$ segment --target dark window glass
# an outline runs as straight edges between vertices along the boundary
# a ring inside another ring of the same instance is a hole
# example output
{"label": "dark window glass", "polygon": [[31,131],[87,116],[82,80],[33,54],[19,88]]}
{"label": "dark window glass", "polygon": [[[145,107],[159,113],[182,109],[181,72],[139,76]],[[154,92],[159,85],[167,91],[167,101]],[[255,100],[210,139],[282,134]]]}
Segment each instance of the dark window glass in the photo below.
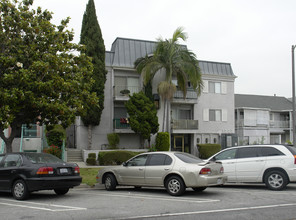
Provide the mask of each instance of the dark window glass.
{"label": "dark window glass", "polygon": [[216,157],[212,159],[216,160],[223,160],[234,159],[236,154],[237,149],[228,149],[230,150],[226,150],[215,156]]}
{"label": "dark window glass", "polygon": [[50,154],[36,153],[26,153],[25,155],[29,161],[30,160],[33,163],[62,163],[64,162],[60,159]]}
{"label": "dark window glass", "polygon": [[296,155],[296,148],[291,146],[286,146],[287,149],[294,155]]}
{"label": "dark window glass", "polygon": [[251,147],[246,147],[244,148],[239,148],[237,154],[237,158],[244,158],[259,157],[260,155],[259,148]]}
{"label": "dark window glass", "polygon": [[165,165],[167,155],[163,154],[153,154],[152,156],[151,154],[149,161],[147,165],[150,166]]}
{"label": "dark window glass", "polygon": [[262,156],[275,156],[284,155],[282,152],[272,147],[261,147],[261,150]]}
{"label": "dark window glass", "polygon": [[128,161],[127,166],[145,166],[147,158],[147,155],[141,155],[139,156],[138,156]]}
{"label": "dark window glass", "polygon": [[20,166],[22,162],[20,155],[16,154],[10,154],[12,155],[7,155],[2,164],[0,165],[3,167],[11,167]]}
{"label": "dark window glass", "polygon": [[170,165],[172,162],[172,158],[171,157],[167,155],[165,161],[165,165]]}
{"label": "dark window glass", "polygon": [[184,153],[175,153],[175,156],[178,158],[182,161],[186,163],[199,163],[203,161],[201,159],[194,156],[190,154]]}

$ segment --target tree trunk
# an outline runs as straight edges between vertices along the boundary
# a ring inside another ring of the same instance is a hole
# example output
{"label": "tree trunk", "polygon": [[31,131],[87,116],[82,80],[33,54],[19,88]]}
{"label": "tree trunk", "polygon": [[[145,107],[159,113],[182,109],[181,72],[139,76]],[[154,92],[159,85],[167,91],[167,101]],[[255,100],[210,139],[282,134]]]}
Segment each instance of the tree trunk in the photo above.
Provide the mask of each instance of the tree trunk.
{"label": "tree trunk", "polygon": [[17,128],[13,129],[12,127],[12,131],[9,137],[6,137],[3,130],[0,131],[0,136],[5,143],[6,149],[6,153],[11,153],[12,151],[12,145],[15,135],[16,132],[14,132],[16,129]]}
{"label": "tree trunk", "polygon": [[167,101],[168,100],[164,99],[164,108],[163,117],[163,121],[162,132],[165,132],[166,124],[166,113],[167,109],[166,111],[167,105]]}
{"label": "tree trunk", "polygon": [[88,125],[88,145],[87,149],[89,150],[92,149],[92,125]]}

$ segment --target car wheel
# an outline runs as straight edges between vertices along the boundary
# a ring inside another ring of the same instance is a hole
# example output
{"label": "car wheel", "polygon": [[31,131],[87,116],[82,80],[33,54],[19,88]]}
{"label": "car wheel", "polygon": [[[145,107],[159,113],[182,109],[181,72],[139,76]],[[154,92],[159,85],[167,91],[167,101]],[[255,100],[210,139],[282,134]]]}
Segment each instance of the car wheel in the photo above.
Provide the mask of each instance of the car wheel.
{"label": "car wheel", "polygon": [[24,180],[16,180],[13,185],[12,190],[13,197],[18,200],[25,200],[29,195],[29,190],[28,192],[27,186]]}
{"label": "car wheel", "polygon": [[192,189],[197,192],[201,192],[205,190],[207,187],[193,187]]}
{"label": "car wheel", "polygon": [[65,188],[67,189],[54,189],[54,192],[58,195],[65,195],[67,192],[68,194],[69,188]]}
{"label": "car wheel", "polygon": [[185,185],[183,181],[180,177],[176,176],[172,176],[167,179],[165,186],[168,193],[173,196],[178,196],[182,195],[185,191]]}
{"label": "car wheel", "polygon": [[105,178],[105,189],[109,191],[115,190],[117,184],[115,176],[112,174],[107,174],[107,176]]}
{"label": "car wheel", "polygon": [[280,171],[278,171],[274,170],[276,171],[271,171],[266,174],[264,180],[265,183],[268,189],[273,190],[282,190],[286,187],[288,183],[288,180],[287,175]]}

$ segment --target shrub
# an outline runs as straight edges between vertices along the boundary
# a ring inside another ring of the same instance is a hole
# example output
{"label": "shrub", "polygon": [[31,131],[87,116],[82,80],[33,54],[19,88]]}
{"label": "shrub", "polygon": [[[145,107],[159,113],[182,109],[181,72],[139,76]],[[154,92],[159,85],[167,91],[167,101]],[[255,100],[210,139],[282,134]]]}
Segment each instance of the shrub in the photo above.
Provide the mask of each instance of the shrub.
{"label": "shrub", "polygon": [[119,165],[131,158],[131,157],[135,156],[141,152],[123,151],[100,151],[98,155],[99,164],[102,165]]}
{"label": "shrub", "polygon": [[54,125],[56,126],[51,126],[47,127],[46,136],[47,142],[49,146],[54,145],[60,147],[62,147],[63,143],[63,141],[65,138],[65,129],[63,129],[63,127],[59,125]]}
{"label": "shrub", "polygon": [[111,148],[112,149],[116,149],[116,148],[119,143],[119,135],[116,133],[110,133],[106,135],[108,136],[107,137],[109,144],[109,145]]}
{"label": "shrub", "polygon": [[46,149],[44,149],[45,154],[46,153],[48,153],[53,155],[59,158],[63,157],[62,156],[62,151],[58,146],[52,145],[48,148]]}
{"label": "shrub", "polygon": [[169,133],[167,132],[159,132],[158,134],[157,132],[155,147],[157,151],[169,151],[170,146],[169,141]]}
{"label": "shrub", "polygon": [[96,153],[89,153],[88,156],[87,160],[86,158],[86,163],[89,165],[96,165]]}
{"label": "shrub", "polygon": [[219,144],[200,144],[198,145],[199,153],[199,157],[202,159],[206,159],[213,155],[221,150],[221,145]]}

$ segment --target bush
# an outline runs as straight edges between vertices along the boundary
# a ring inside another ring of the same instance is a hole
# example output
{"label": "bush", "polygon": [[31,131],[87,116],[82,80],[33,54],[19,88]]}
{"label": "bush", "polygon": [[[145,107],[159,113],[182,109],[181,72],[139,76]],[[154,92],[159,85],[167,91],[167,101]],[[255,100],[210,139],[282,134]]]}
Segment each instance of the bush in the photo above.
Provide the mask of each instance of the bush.
{"label": "bush", "polygon": [[157,132],[155,147],[157,151],[169,151],[170,146],[169,141],[169,133],[167,132],[159,132],[158,134]]}
{"label": "bush", "polygon": [[108,136],[107,137],[109,144],[109,145],[111,148],[112,149],[116,149],[116,148],[119,143],[119,135],[116,133],[110,133],[106,135]]}
{"label": "bush", "polygon": [[200,144],[198,145],[199,153],[199,157],[202,159],[206,159],[213,155],[221,150],[221,145],[219,144]]}
{"label": "bush", "polygon": [[98,160],[100,165],[119,165],[126,161],[134,156],[138,155],[141,152],[123,151],[100,151],[98,155]]}
{"label": "bush", "polygon": [[62,147],[63,143],[63,141],[65,138],[65,129],[60,125],[55,125],[54,127],[52,126],[47,127],[46,136],[47,142],[49,146],[56,145],[54,146]]}
{"label": "bush", "polygon": [[96,153],[89,153],[88,156],[87,160],[86,158],[86,163],[89,165],[96,165]]}
{"label": "bush", "polygon": [[52,145],[48,148],[46,149],[44,149],[45,154],[46,153],[48,153],[53,155],[59,158],[63,157],[62,156],[62,151],[58,146]]}

